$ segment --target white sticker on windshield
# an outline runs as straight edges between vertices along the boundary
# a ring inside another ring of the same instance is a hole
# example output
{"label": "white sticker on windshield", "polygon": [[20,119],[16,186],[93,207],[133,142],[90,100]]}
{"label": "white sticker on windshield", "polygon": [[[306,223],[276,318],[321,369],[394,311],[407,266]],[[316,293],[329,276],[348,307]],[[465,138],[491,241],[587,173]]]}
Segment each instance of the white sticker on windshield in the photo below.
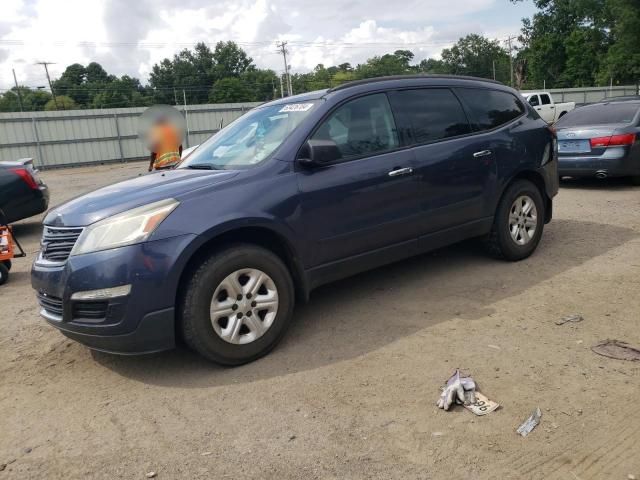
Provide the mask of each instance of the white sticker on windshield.
{"label": "white sticker on windshield", "polygon": [[313,107],[313,103],[307,103],[305,104],[288,104],[284,106],[280,111],[279,109],[279,113],[284,112],[305,112],[309,110]]}

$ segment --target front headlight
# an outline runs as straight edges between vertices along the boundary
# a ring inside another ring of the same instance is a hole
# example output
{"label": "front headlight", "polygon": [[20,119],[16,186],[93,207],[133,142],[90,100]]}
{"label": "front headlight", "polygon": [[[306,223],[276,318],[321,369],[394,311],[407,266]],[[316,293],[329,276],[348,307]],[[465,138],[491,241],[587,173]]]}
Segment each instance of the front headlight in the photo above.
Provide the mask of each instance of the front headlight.
{"label": "front headlight", "polygon": [[79,237],[71,253],[72,256],[84,254],[139,243],[145,241],[168,215],[180,204],[176,199],[167,199],[136,208],[99,221],[87,227]]}

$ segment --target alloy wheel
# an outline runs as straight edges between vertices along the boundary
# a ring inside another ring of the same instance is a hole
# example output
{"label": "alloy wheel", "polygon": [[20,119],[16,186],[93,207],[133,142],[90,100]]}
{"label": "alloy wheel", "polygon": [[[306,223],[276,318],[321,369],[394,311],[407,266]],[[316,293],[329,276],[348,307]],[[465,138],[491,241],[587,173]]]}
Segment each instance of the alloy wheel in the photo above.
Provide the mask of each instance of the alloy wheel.
{"label": "alloy wheel", "polygon": [[509,215],[509,229],[512,240],[517,244],[522,246],[528,244],[534,237],[537,227],[537,210],[533,199],[526,195],[520,195],[512,204]]}
{"label": "alloy wheel", "polygon": [[219,284],[214,293],[210,308],[210,316],[213,329],[220,338],[231,344],[247,344],[253,342],[264,335],[273,324],[277,316],[279,303],[277,287],[271,277],[261,270],[248,268],[234,271]]}

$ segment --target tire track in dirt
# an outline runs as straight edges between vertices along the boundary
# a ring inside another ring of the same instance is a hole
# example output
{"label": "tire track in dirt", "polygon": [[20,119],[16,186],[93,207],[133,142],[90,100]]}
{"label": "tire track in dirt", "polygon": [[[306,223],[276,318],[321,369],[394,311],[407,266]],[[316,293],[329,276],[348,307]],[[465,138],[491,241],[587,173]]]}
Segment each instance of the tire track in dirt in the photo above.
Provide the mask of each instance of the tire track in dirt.
{"label": "tire track in dirt", "polygon": [[[556,454],[550,457],[538,458],[512,456],[506,466],[518,472],[524,478],[557,479],[576,478],[581,480],[607,478],[613,478],[611,472],[607,472],[604,478],[600,473],[616,462],[620,464],[620,460],[626,452],[633,451],[633,447],[640,442],[640,420],[633,416],[632,411],[622,413],[625,418],[613,425],[607,425],[607,430],[597,444],[591,443],[587,445],[583,443],[569,445],[558,450]],[[565,430],[568,430],[579,423],[588,422],[586,418],[566,424]],[[551,445],[558,445],[563,438],[557,438]],[[619,475],[630,473],[620,470]]]}

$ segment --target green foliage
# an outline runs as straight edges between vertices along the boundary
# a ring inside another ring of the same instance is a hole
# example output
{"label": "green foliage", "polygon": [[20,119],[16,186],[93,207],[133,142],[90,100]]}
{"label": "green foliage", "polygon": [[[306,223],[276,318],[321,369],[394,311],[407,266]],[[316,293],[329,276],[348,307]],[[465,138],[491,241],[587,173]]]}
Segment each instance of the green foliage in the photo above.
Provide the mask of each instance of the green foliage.
{"label": "green foliage", "polygon": [[56,95],[55,98],[51,98],[44,106],[44,111],[69,110],[76,109],[77,105],[73,99],[67,96],[61,95],[60,96]]}
{"label": "green foliage", "polygon": [[73,64],[67,67],[59,79],[52,82],[55,93],[72,99],[76,108],[114,108],[151,105],[151,99],[146,89],[142,87],[139,80],[125,75],[119,78],[113,75],[109,75],[100,64],[93,62],[84,67],[80,64]]}
{"label": "green foliage", "polygon": [[444,49],[441,55],[443,60],[436,65],[441,69],[441,73],[473,76],[487,78],[493,78],[494,64],[496,72],[496,79],[506,83],[510,82],[509,65],[509,59],[507,51],[501,46],[497,40],[491,40],[476,34],[472,34],[460,39],[451,49]]}
{"label": "green foliage", "polygon": [[227,77],[216,81],[211,90],[209,96],[209,102],[214,103],[250,102],[253,98],[251,90],[248,85],[239,78],[235,77]]}
{"label": "green foliage", "polygon": [[[547,87],[568,87],[606,85],[612,80],[616,84],[636,83],[640,78],[640,6],[637,0],[535,0],[534,3],[539,10],[531,19],[524,19],[521,38],[522,48],[517,57],[526,60],[528,68],[526,86],[539,87],[546,83]],[[515,3],[523,0],[511,0]]]}
{"label": "green foliage", "polygon": [[20,104],[18,94],[18,90],[22,98],[23,111],[38,111],[43,110],[47,102],[51,99],[51,95],[46,91],[30,89],[26,87],[19,87],[17,90],[15,87],[0,96],[0,112],[16,112],[20,111]]}

